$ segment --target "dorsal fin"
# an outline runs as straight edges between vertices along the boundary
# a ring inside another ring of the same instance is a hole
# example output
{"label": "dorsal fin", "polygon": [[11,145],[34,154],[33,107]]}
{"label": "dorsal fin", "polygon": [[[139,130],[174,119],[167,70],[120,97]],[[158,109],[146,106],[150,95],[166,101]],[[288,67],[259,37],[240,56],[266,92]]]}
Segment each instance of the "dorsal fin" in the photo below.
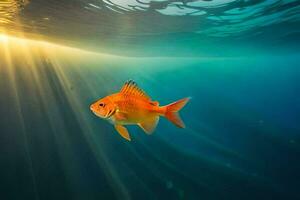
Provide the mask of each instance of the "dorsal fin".
{"label": "dorsal fin", "polygon": [[126,81],[122,88],[121,87],[120,93],[134,95],[145,98],[145,99],[150,100],[150,98],[143,90],[139,88],[137,84],[132,80],[127,80],[129,81]]}

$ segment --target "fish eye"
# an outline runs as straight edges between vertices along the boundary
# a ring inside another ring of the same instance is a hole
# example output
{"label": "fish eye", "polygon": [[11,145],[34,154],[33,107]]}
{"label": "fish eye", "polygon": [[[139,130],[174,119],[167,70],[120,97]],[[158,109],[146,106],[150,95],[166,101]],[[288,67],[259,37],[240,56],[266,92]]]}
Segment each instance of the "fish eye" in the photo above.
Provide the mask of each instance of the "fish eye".
{"label": "fish eye", "polygon": [[104,107],[105,106],[104,103],[100,103],[99,105],[100,107]]}

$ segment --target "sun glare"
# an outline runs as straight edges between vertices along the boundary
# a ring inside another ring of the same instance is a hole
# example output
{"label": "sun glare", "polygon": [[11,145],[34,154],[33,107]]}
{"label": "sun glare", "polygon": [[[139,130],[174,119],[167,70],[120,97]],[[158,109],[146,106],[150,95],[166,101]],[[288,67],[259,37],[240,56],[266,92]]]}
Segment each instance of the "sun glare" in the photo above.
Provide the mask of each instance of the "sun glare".
{"label": "sun glare", "polygon": [[7,42],[8,40],[8,36],[0,34],[0,42]]}
{"label": "sun glare", "polygon": [[91,51],[78,48],[49,42],[42,39],[37,40],[25,38],[23,35],[19,36],[21,37],[8,35],[0,32],[0,51],[2,46],[9,46],[9,49],[15,51],[13,52],[18,51],[21,49],[26,49],[26,54],[29,53],[33,53],[38,50],[39,51],[47,54],[56,55],[60,57],[63,55],[68,55],[73,57],[74,59],[82,57],[87,56],[95,58],[104,57],[123,57],[121,56]]}

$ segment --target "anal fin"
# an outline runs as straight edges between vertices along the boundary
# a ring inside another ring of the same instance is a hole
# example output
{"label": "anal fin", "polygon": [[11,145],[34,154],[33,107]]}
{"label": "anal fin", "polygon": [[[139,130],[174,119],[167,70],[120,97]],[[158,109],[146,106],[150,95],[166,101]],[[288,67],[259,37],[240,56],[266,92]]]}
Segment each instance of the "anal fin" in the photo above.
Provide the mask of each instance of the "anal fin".
{"label": "anal fin", "polygon": [[120,135],[124,138],[129,141],[131,141],[131,139],[127,129],[123,126],[121,125],[117,125],[116,123],[115,128]]}
{"label": "anal fin", "polygon": [[144,131],[145,132],[148,134],[152,134],[156,127],[159,120],[159,117],[157,116],[153,118],[152,118],[141,123],[138,123],[138,124]]}

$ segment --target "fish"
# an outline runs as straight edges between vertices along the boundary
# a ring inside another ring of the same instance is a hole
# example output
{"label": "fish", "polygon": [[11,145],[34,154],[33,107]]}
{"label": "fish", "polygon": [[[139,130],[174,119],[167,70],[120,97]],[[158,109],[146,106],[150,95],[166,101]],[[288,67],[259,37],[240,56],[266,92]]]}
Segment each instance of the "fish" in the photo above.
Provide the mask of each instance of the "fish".
{"label": "fish", "polygon": [[180,128],[185,128],[185,125],[179,115],[179,111],[187,104],[191,97],[184,98],[170,104],[163,106],[159,106],[159,101],[152,101],[150,97],[138,86],[136,82],[132,80],[127,80],[119,92],[112,94],[98,100],[90,105],[90,109],[96,116],[109,121],[113,124],[117,132],[126,140],[131,141],[130,135],[125,125],[138,125],[145,133],[149,135],[153,133],[158,123],[160,116],[167,118],[171,122],[176,126]]}

